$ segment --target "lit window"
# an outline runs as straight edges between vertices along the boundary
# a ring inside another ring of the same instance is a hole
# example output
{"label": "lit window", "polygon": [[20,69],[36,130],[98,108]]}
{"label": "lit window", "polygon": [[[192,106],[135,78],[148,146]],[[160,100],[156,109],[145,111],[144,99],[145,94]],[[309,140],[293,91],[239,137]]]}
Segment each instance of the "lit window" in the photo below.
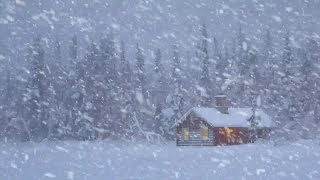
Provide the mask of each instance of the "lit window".
{"label": "lit window", "polygon": [[189,138],[189,128],[183,128],[183,138],[184,140],[188,140]]}
{"label": "lit window", "polygon": [[208,140],[208,128],[202,128],[202,139],[204,140]]}

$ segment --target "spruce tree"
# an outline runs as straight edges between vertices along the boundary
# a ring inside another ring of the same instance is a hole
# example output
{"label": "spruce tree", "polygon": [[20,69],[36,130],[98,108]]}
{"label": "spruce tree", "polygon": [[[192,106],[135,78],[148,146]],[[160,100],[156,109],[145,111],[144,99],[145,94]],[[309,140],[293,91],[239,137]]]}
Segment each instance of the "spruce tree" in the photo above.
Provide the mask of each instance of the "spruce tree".
{"label": "spruce tree", "polygon": [[181,68],[179,55],[178,48],[177,44],[176,44],[174,45],[173,46],[173,55],[172,62],[173,66],[172,71],[172,82],[175,86],[176,88],[180,88],[181,84]]}
{"label": "spruce tree", "polygon": [[126,51],[125,49],[125,45],[123,41],[121,41],[120,46],[120,73],[121,81],[122,81],[124,85],[128,85],[128,83],[131,83],[132,77],[132,71],[130,67],[130,65],[125,56]]}
{"label": "spruce tree", "polygon": [[69,55],[72,61],[72,62],[70,63],[75,64],[78,56],[78,39],[76,35],[73,35],[72,39],[71,40],[71,44],[69,48]]}
{"label": "spruce tree", "polygon": [[136,119],[137,121],[136,125],[140,124],[139,125],[139,127],[135,127],[143,131],[145,131],[145,129],[150,129],[154,126],[154,122],[152,118],[152,111],[151,106],[149,100],[149,93],[146,88],[146,78],[145,63],[143,49],[138,45],[140,44],[136,44],[136,53],[135,74],[134,72],[135,80],[135,92],[134,111],[135,111],[133,115]]}
{"label": "spruce tree", "polygon": [[79,57],[78,56],[78,49],[79,44],[78,39],[76,35],[74,35],[69,42],[69,60],[67,64],[70,64],[69,68],[70,70],[66,75],[66,79],[68,90],[66,93],[65,101],[66,113],[65,121],[59,124],[59,131],[63,136],[60,138],[71,138],[69,137],[76,138],[77,136],[77,129],[76,124],[78,121],[82,111],[84,100],[85,89],[84,80],[86,72],[85,65],[83,61],[78,61]]}
{"label": "spruce tree", "polygon": [[67,78],[66,69],[63,63],[67,63],[62,61],[62,58],[61,45],[58,39],[56,39],[54,43],[53,52],[53,57],[49,67],[50,67],[50,74],[51,74],[49,78],[53,89],[52,93],[54,94],[55,98],[56,104],[59,108],[63,108],[64,99],[66,95],[66,91],[65,87],[67,86]]}
{"label": "spruce tree", "polygon": [[282,65],[282,73],[283,71],[282,78],[282,82],[281,82],[284,88],[282,93],[283,95],[284,101],[282,102],[286,102],[283,106],[282,112],[283,112],[282,118],[283,120],[287,120],[294,121],[295,119],[297,107],[296,106],[296,98],[295,90],[297,87],[294,80],[295,79],[294,74],[294,61],[290,40],[290,34],[291,33],[287,32],[284,39],[284,46],[281,65]]}
{"label": "spruce tree", "polygon": [[[106,112],[104,119],[107,120],[106,124],[107,128],[111,135],[117,138],[122,134],[121,130],[122,122],[118,120],[121,119],[121,109],[122,109],[121,105],[122,101],[118,98],[121,97],[121,86],[122,82],[121,75],[121,71],[118,71],[119,61],[119,57],[117,53],[116,44],[114,37],[113,31],[110,31],[106,38],[105,45],[100,48],[102,52],[102,56],[106,63],[106,80],[105,84],[106,90],[106,104],[105,108]],[[130,71],[127,64],[127,70],[122,73],[129,75]],[[120,61],[122,61],[125,60],[120,57]]]}
{"label": "spruce tree", "polygon": [[135,64],[136,70],[136,74],[135,72],[136,80],[136,85],[138,90],[139,88],[139,92],[140,90],[142,94],[144,99],[147,98],[147,93],[145,85],[145,62],[144,58],[143,51],[137,42],[136,47],[136,66]]}
{"label": "spruce tree", "polygon": [[134,91],[132,91],[133,87],[132,80],[132,71],[130,67],[130,65],[127,59],[125,53],[126,55],[125,45],[123,41],[121,41],[120,46],[120,58],[119,73],[120,71],[119,78],[120,87],[119,90],[119,104],[121,109],[120,110],[121,115],[119,125],[120,125],[119,130],[120,135],[118,136],[121,138],[128,138],[133,132],[131,131],[131,127],[133,123],[133,112]]}
{"label": "spruce tree", "polygon": [[291,75],[293,64],[293,60],[292,49],[290,43],[290,34],[291,33],[287,32],[284,39],[284,49],[282,59],[282,66],[284,75],[284,79],[285,81],[289,81],[289,79],[292,74]]}
{"label": "spruce tree", "polygon": [[155,65],[154,69],[155,73],[159,74],[163,73],[163,68],[161,62],[162,55],[161,54],[161,50],[159,49],[158,48],[155,52]]}
{"label": "spruce tree", "polygon": [[[172,89],[167,99],[169,100],[169,109],[165,110],[168,111],[168,112],[165,118],[162,122],[162,130],[165,138],[168,139],[173,139],[174,137],[174,131],[172,128],[173,124],[182,116],[184,105],[184,101],[182,91],[182,74],[181,65],[178,46],[179,45],[175,44],[173,46],[172,68],[171,83],[172,84],[171,89]],[[170,113],[172,110],[173,114]]]}
{"label": "spruce tree", "polygon": [[[98,86],[99,82],[96,81],[99,79],[96,75],[99,59],[99,53],[97,45],[95,43],[91,43],[88,52],[85,59],[84,66],[86,72],[83,79],[84,83],[84,92],[81,92],[84,94],[83,101],[83,105],[80,105],[80,107],[74,108],[76,114],[74,124],[75,134],[79,139],[84,140],[91,140],[97,138],[96,130],[97,124],[97,119],[100,114],[100,108],[99,103],[100,97],[98,92],[99,90]],[[82,96],[78,92],[76,97],[75,95],[75,100]]]}
{"label": "spruce tree", "polygon": [[216,79],[216,86],[218,92],[219,90],[221,94],[222,92],[221,86],[225,83],[227,70],[226,69],[228,65],[228,58],[226,55],[224,59],[222,56],[222,53],[219,46],[218,40],[215,37],[213,41],[214,45],[214,61],[216,65],[216,75],[215,73]]}
{"label": "spruce tree", "polygon": [[279,84],[279,78],[277,77],[277,73],[279,70],[279,61],[275,61],[276,59],[275,51],[273,45],[273,41],[270,30],[269,28],[266,32],[264,40],[263,48],[260,52],[261,56],[260,58],[261,60],[259,64],[260,74],[261,79],[259,84],[261,89],[262,95],[263,106],[270,106],[268,105],[274,106],[276,102],[277,97],[279,96],[278,91],[277,84]]}
{"label": "spruce tree", "polygon": [[198,51],[198,57],[202,63],[202,68],[200,80],[201,106],[203,106],[207,107],[212,106],[212,96],[214,93],[213,87],[212,84],[213,83],[209,75],[209,65],[210,67],[209,60],[208,43],[208,39],[209,39],[207,31],[206,26],[204,23],[202,26],[201,32],[200,45]]}
{"label": "spruce tree", "polygon": [[160,49],[156,49],[155,53],[154,54],[154,73],[153,71],[154,76],[152,80],[153,81],[152,86],[153,98],[153,102],[159,103],[163,104],[164,102],[165,97],[168,95],[168,89],[162,87],[166,87],[168,85],[167,78],[164,67],[162,63],[162,54]]}
{"label": "spruce tree", "polygon": [[11,105],[13,101],[12,102],[13,98],[13,92],[14,94],[13,90],[14,86],[13,88],[12,76],[11,74],[12,74],[11,70],[8,66],[6,69],[6,76],[5,85],[4,100],[4,104],[5,106],[9,106]]}
{"label": "spruce tree", "polygon": [[305,49],[302,58],[301,56],[301,60],[303,63],[301,67],[302,82],[301,83],[301,89],[300,89],[302,97],[303,112],[314,112],[314,118],[315,122],[319,122],[317,117],[319,109],[318,110],[319,103],[319,99],[318,101],[320,91],[318,90],[319,84],[319,79],[318,81],[319,73],[318,69],[317,67],[320,59],[319,46],[316,40],[312,38],[310,38],[306,44],[306,48]]}
{"label": "spruce tree", "polygon": [[245,64],[246,66],[246,59],[247,55],[246,53],[248,49],[248,45],[245,36],[245,34],[243,33],[241,25],[240,25],[238,30],[237,39],[237,45],[236,49],[237,53],[236,60],[238,67],[239,71],[239,75],[242,76],[246,71],[247,70]]}
{"label": "spruce tree", "polygon": [[173,103],[175,114],[175,120],[177,120],[182,114],[180,113],[182,113],[184,101],[182,93],[182,73],[180,61],[178,46],[175,44],[173,47],[173,65],[172,78],[174,87],[173,88],[174,91],[173,96]]}
{"label": "spruce tree", "polygon": [[154,54],[154,78],[152,88],[153,102],[155,103],[155,107],[153,129],[154,131],[162,136],[164,136],[164,120],[163,111],[164,103],[163,99],[165,99],[164,90],[164,82],[165,84],[163,68],[161,61],[162,56],[161,54],[161,50],[157,48]]}
{"label": "spruce tree", "polygon": [[40,35],[34,39],[33,44],[31,48],[30,77],[24,97],[25,104],[25,111],[24,115],[27,120],[29,131],[30,129],[31,140],[36,141],[42,140],[48,136],[48,127],[47,110],[46,103],[45,94],[47,90],[45,67],[44,56],[44,52],[43,48],[41,44],[41,40]]}

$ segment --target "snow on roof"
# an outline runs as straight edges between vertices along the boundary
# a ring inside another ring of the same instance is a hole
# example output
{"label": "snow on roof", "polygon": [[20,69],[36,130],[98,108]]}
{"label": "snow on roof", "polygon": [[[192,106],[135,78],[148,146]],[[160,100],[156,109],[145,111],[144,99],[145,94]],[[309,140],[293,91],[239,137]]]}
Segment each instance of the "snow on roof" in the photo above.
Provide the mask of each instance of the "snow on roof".
{"label": "snow on roof", "polygon": [[[202,118],[206,121],[213,126],[218,127],[250,127],[250,124],[248,120],[253,114],[252,108],[229,108],[228,110],[229,114],[224,114],[214,108],[192,108],[189,112],[176,123],[177,124],[183,121],[186,117],[188,115],[192,113]],[[257,127],[274,127],[273,122],[271,118],[265,113],[261,109],[257,109],[256,112],[256,117],[258,117],[257,123],[258,123]]]}

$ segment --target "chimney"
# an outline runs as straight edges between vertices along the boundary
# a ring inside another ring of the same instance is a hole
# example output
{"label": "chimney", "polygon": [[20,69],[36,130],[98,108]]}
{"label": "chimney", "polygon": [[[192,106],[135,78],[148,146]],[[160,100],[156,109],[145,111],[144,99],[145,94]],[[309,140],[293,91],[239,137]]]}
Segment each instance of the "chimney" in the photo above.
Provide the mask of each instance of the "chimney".
{"label": "chimney", "polygon": [[216,103],[215,108],[221,112],[221,113],[225,114],[229,114],[228,111],[227,100],[227,96],[222,94],[220,95],[215,96],[215,101]]}

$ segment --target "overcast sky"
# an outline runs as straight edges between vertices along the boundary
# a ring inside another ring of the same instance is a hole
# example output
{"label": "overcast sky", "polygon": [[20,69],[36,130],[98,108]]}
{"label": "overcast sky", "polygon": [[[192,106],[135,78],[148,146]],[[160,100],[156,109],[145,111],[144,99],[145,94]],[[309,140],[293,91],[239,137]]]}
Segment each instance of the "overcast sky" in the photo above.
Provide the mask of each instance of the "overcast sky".
{"label": "overcast sky", "polygon": [[[320,1],[316,0],[271,0],[267,1],[259,0],[179,0],[175,1],[163,0],[159,1],[145,0],[96,0],[88,1],[84,0],[70,1],[59,0],[53,1],[30,0],[26,1],[20,0],[1,0],[0,5],[0,54],[5,57],[18,60],[25,48],[25,43],[31,42],[32,38],[38,34],[42,34],[49,47],[51,41],[57,37],[65,45],[73,34],[78,34],[82,48],[86,46],[87,42],[96,41],[107,32],[108,28],[112,28],[116,38],[124,40],[127,44],[132,45],[139,41],[146,50],[152,50],[159,46],[167,54],[172,44],[178,41],[182,52],[191,51],[198,34],[201,23],[207,24],[210,37],[214,36],[220,41],[229,44],[236,33],[240,24],[249,39],[258,46],[263,40],[266,29],[270,29],[276,42],[280,42],[284,32],[288,29],[297,38],[295,46],[299,46],[299,39],[305,38],[305,34],[318,36],[320,27]],[[129,55],[133,54],[134,48],[129,48]]]}

